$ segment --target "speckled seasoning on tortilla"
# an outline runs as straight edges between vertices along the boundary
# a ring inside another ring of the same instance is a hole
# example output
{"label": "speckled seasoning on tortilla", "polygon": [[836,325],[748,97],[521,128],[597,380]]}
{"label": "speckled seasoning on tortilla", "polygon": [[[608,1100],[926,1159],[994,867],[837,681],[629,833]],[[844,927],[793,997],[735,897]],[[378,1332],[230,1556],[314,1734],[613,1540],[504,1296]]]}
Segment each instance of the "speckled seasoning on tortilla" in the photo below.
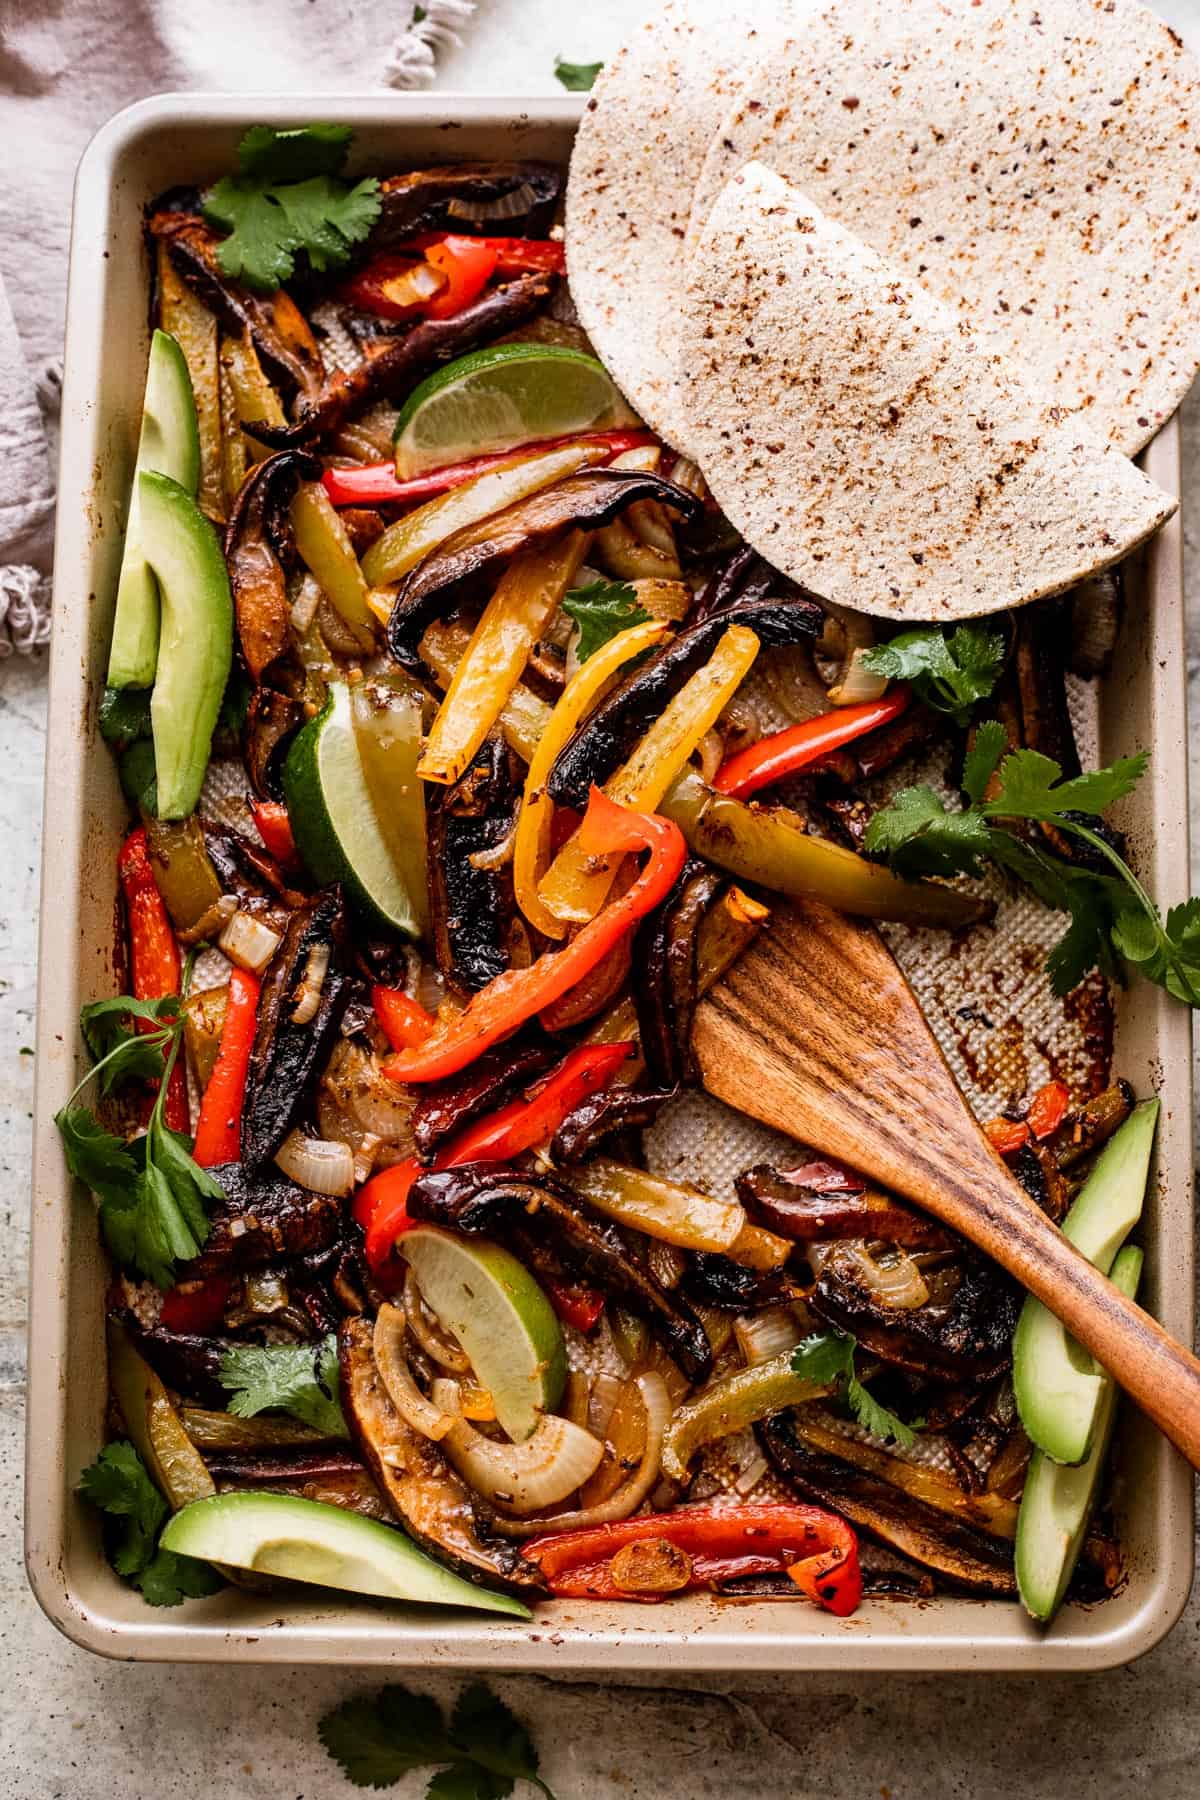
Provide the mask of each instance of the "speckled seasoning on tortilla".
{"label": "speckled seasoning on tortilla", "polygon": [[1182,399],[1200,363],[1200,69],[1167,25],[1133,0],[973,0],[970,5],[934,0],[844,0],[802,23],[785,49],[761,58],[714,135],[695,194],[690,239],[694,243],[716,193],[745,162],[760,159],[802,188],[819,207],[962,313],[984,344],[1020,359],[1046,397],[1086,413],[1092,424],[1130,455],[1147,442]]}
{"label": "speckled seasoning on tortilla", "polygon": [[1016,366],[977,340],[961,319],[769,169],[754,163],[726,185],[699,240],[680,317],[682,397],[713,494],[734,525],[771,563],[825,598],[890,617],[942,620],[993,612],[1057,592],[1125,556],[1169,517],[1176,505],[1083,420],[1033,392]]}
{"label": "speckled seasoning on tortilla", "polygon": [[693,187],[712,134],[738,92],[744,75],[764,55],[774,55],[795,22],[791,5],[765,7],[750,0],[674,0],[645,20],[599,77],[574,144],[566,212],[566,242],[572,294],[585,329],[628,400],[658,433],[685,449],[687,435],[674,390],[674,322],[682,287],[684,240]]}

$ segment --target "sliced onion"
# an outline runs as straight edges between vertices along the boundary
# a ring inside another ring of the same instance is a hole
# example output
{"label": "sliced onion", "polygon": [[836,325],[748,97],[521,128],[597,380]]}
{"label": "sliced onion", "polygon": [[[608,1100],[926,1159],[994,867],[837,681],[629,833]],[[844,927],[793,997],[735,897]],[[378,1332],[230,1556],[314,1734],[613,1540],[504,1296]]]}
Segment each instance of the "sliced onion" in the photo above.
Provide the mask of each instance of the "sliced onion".
{"label": "sliced onion", "polygon": [[[452,1466],[484,1499],[526,1515],[563,1501],[594,1473],[604,1455],[601,1441],[563,1417],[544,1414],[531,1437],[519,1445],[487,1438],[461,1417],[456,1417],[440,1442]],[[447,1412],[458,1410],[458,1386],[440,1378],[433,1383],[433,1404]]]}
{"label": "sliced onion", "polygon": [[276,1165],[288,1178],[310,1191],[331,1196],[348,1196],[354,1189],[354,1157],[349,1145],[337,1140],[311,1138],[297,1127],[291,1131],[275,1156]]}
{"label": "sliced onion", "polygon": [[509,192],[488,200],[474,200],[468,197],[454,196],[448,201],[446,209],[449,216],[478,223],[506,220],[527,214],[538,201],[538,195],[530,183],[523,182]]}
{"label": "sliced onion", "polygon": [[290,623],[297,636],[303,639],[312,625],[323,595],[322,587],[311,574],[306,573],[300,582],[299,589],[290,611]]}
{"label": "sliced onion", "polygon": [[602,1438],[610,1421],[617,1399],[624,1385],[622,1379],[611,1373],[601,1373],[596,1376],[592,1385],[586,1420],[587,1427],[596,1435]]}
{"label": "sliced onion", "polygon": [[[318,1098],[318,1118],[324,1136],[345,1138],[356,1150],[364,1148],[367,1137],[373,1137],[408,1154],[413,1150],[411,1115],[415,1101],[410,1093],[384,1076],[376,1058],[357,1043],[342,1038],[335,1047],[322,1080]],[[341,1119],[337,1128],[331,1129],[326,1120]]]}
{"label": "sliced onion", "polygon": [[697,464],[689,458],[680,455],[676,460],[670,472],[670,479],[673,484],[695,495],[698,499],[705,500],[708,494],[708,486],[702,472]]}
{"label": "sliced onion", "polygon": [[862,1241],[853,1240],[836,1245],[836,1262],[852,1262],[855,1276],[881,1304],[894,1308],[908,1310],[921,1306],[929,1299],[929,1289],[917,1265],[906,1251],[898,1246],[890,1246],[878,1256],[871,1254]]}
{"label": "sliced onion", "polygon": [[626,1519],[641,1505],[658,1480],[665,1434],[672,1415],[672,1403],[662,1375],[652,1370],[636,1377],[646,1414],[645,1449],[637,1471],[606,1500],[591,1507],[541,1518],[517,1521],[498,1516],[492,1521],[493,1529],[508,1538],[526,1538],[545,1532],[557,1532],[589,1528]]}
{"label": "sliced onion", "polygon": [[436,296],[447,284],[447,277],[424,259],[412,263],[400,273],[388,276],[383,285],[388,299],[398,306],[416,306]]}
{"label": "sliced onion", "polygon": [[319,1008],[324,984],[330,963],[331,945],[327,942],[317,942],[310,948],[300,984],[293,997],[295,1004],[290,1018],[293,1024],[303,1025],[312,1021]]}
{"label": "sliced onion", "polygon": [[787,721],[798,723],[828,710],[829,702],[827,691],[814,666],[812,649],[807,645],[781,646],[762,654],[756,667],[767,695]]}
{"label": "sliced onion", "polygon": [[825,601],[823,605],[826,615],[824,631],[814,644],[812,654],[818,673],[828,689],[835,689],[845,677],[856,650],[872,648],[875,642],[874,626],[866,616],[851,609]]}
{"label": "sliced onion", "polygon": [[374,1327],[373,1352],[376,1368],[391,1401],[399,1415],[419,1434],[434,1441],[443,1439],[455,1421],[455,1414],[441,1408],[422,1394],[414,1381],[405,1353],[406,1316],[403,1310],[386,1302],[379,1310]]}
{"label": "sliced onion", "polygon": [[356,1186],[364,1184],[370,1176],[374,1168],[382,1140],[373,1133],[365,1133],[354,1153],[354,1178]]}
{"label": "sliced onion", "polygon": [[591,1381],[585,1373],[573,1369],[568,1375],[561,1409],[564,1416],[583,1429],[595,1429],[590,1419]]}
{"label": "sliced onion", "polygon": [[482,871],[492,872],[504,869],[513,859],[517,828],[517,817],[514,816],[511,827],[504,837],[495,845],[487,849],[470,853],[467,860],[474,869]]}
{"label": "sliced onion", "polygon": [[244,970],[258,975],[264,970],[281,942],[281,936],[252,914],[239,908],[228,921],[218,940],[218,946],[232,962]]}
{"label": "sliced onion", "polygon": [[760,1363],[791,1349],[800,1341],[800,1332],[793,1312],[788,1306],[777,1306],[735,1319],[733,1328],[737,1343],[748,1365]]}
{"label": "sliced onion", "polygon": [[864,666],[863,659],[867,653],[862,647],[857,647],[853,652],[841,680],[828,690],[827,698],[834,707],[870,702],[882,697],[888,687],[888,677],[870,671]]}
{"label": "sliced onion", "polygon": [[711,727],[701,740],[696,753],[696,757],[702,779],[710,785],[725,756],[725,746],[723,737],[716,727]]}
{"label": "sliced onion", "polygon": [[761,1452],[757,1450],[737,1476],[733,1484],[734,1490],[743,1499],[752,1492],[768,1471],[768,1462]]}
{"label": "sliced onion", "polygon": [[417,1284],[415,1272],[410,1264],[406,1271],[404,1290],[405,1311],[407,1324],[420,1346],[433,1361],[457,1374],[467,1374],[470,1370],[470,1360],[459,1346],[450,1342],[431,1321]]}

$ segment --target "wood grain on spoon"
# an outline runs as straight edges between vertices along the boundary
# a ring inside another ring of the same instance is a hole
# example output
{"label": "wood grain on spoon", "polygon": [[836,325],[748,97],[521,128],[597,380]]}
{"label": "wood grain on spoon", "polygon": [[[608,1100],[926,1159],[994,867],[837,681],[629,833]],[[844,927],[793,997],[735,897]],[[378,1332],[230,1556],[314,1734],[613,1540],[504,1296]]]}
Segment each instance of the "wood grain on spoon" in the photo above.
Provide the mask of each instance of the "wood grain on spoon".
{"label": "wood grain on spoon", "polygon": [[1200,1362],[1132,1301],[1125,1298],[1067,1241],[1014,1180],[970,1115],[952,1073],[901,971],[873,928],[809,902],[775,911],[770,929],[749,949],[697,1010],[693,1040],[706,1089],[735,1108],[869,1175],[954,1228],[1022,1282],[1066,1324],[1195,1467],[1200,1468]]}

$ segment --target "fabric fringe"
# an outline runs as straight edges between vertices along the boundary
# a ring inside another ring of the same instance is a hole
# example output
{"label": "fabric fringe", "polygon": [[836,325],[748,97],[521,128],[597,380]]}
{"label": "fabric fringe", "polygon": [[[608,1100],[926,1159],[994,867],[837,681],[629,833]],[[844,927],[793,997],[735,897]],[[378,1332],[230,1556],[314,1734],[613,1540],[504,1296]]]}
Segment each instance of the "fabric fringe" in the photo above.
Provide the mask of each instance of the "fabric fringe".
{"label": "fabric fringe", "polygon": [[437,52],[446,47],[459,47],[462,32],[476,12],[475,0],[428,0],[428,5],[415,7],[410,24],[394,45],[385,68],[385,81],[394,88],[407,89],[425,86],[432,82],[436,73],[435,61]]}
{"label": "fabric fringe", "polygon": [[49,643],[51,624],[51,580],[30,565],[12,565],[0,569],[0,661],[14,654],[29,656]]}

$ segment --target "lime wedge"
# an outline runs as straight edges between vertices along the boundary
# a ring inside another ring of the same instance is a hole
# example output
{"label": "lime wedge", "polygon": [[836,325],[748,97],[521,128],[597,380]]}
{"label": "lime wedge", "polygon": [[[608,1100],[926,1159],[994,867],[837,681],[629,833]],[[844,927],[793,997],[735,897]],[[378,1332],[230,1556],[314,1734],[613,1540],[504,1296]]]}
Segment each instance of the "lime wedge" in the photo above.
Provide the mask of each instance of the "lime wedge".
{"label": "lime wedge", "polygon": [[468,354],[428,377],[415,389],[399,413],[394,433],[397,476],[407,480],[422,472],[532,442],[638,423],[601,363],[582,351],[534,342],[496,345]]}

